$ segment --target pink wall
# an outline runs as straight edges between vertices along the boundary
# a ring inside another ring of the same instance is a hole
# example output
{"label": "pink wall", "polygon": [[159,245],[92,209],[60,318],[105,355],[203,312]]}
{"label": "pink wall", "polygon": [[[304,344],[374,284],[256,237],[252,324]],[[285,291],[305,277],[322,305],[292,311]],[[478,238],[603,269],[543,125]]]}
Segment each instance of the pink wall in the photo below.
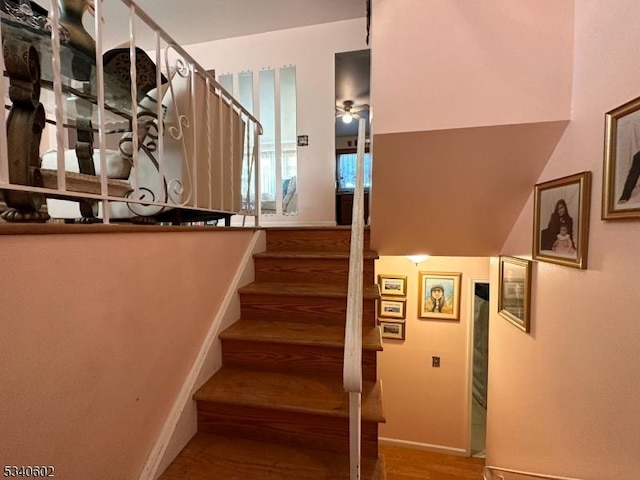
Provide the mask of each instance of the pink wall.
{"label": "pink wall", "polygon": [[[640,440],[638,405],[640,386],[638,379],[637,354],[640,349],[638,274],[637,258],[640,222],[602,222],[600,217],[605,112],[639,95],[640,58],[637,53],[640,37],[637,20],[640,16],[640,4],[634,0],[603,2],[595,0],[576,0],[574,78],[571,124],[539,181],[545,181],[586,170],[593,171],[588,270],[583,271],[542,262],[534,265],[532,300],[532,332],[526,336],[495,314],[491,320],[487,463],[586,479],[638,479]],[[531,257],[532,203],[529,199],[501,253]],[[497,281],[497,261],[492,262],[492,277]]]}
{"label": "pink wall", "polygon": [[410,253],[423,244],[432,255],[490,256],[498,254],[512,226],[566,127],[570,114],[573,35],[573,0],[463,0],[432,0],[424,2],[373,0],[372,66],[372,106],[375,113],[373,151],[374,163],[371,200],[372,246],[382,254],[396,255]]}
{"label": "pink wall", "polygon": [[539,176],[567,125],[564,121],[377,135],[374,140],[374,158],[371,225],[371,244],[379,253],[388,255],[409,254],[417,251],[436,255],[486,256],[498,254],[533,185]]}
{"label": "pink wall", "polygon": [[[382,256],[376,263],[376,274],[404,275],[408,277],[406,332],[406,341],[384,339],[384,351],[378,354],[379,376],[382,380],[384,395],[384,411],[387,423],[380,426],[380,437],[397,441],[417,443],[426,448],[432,448],[459,454],[468,448],[470,383],[469,357],[473,296],[471,289],[471,280],[489,280],[489,258],[431,257],[417,266],[404,256]],[[418,318],[418,307],[419,271],[461,272],[461,292],[460,321],[443,321]],[[441,368],[431,368],[431,356],[441,356]]]}
{"label": "pink wall", "polygon": [[0,236],[0,248],[4,278],[0,292],[3,332],[0,336],[0,377],[3,393],[0,399],[0,449],[3,465],[51,465],[56,467],[56,477],[67,479],[132,479],[138,476],[201,345],[203,338],[250,241],[252,231],[212,232]]}
{"label": "pink wall", "polygon": [[373,0],[372,67],[372,103],[375,113],[374,134],[546,121],[567,119],[570,112],[573,1],[569,0],[443,0],[416,1],[404,0]]}

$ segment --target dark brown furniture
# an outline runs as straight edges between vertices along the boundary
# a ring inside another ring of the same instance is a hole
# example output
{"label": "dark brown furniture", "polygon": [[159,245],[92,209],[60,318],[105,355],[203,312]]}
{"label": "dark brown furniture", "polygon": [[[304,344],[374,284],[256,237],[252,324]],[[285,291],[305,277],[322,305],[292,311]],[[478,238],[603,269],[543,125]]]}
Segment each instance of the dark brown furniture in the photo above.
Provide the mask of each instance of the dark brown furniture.
{"label": "dark brown furniture", "polygon": [[[336,219],[337,225],[350,225],[352,221],[353,200],[354,196],[353,192],[337,192],[336,197]],[[365,190],[364,197],[364,217],[366,223],[369,216],[369,192]]]}

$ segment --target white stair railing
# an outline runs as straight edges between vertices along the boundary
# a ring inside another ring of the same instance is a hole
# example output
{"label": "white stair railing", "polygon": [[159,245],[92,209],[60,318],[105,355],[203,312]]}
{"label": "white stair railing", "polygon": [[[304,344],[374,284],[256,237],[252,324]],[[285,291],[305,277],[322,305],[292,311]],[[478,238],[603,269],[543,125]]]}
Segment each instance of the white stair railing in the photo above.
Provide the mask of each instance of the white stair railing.
{"label": "white stair railing", "polygon": [[[10,62],[0,54],[0,90],[6,110],[16,111],[15,119],[0,114],[0,189],[10,197],[6,202],[15,214],[12,221],[46,221],[46,215],[38,215],[43,198],[102,202],[102,222],[109,223],[110,210],[129,213],[133,216],[151,216],[178,209],[192,216],[206,218],[208,213],[253,215],[258,225],[259,172],[257,150],[262,129],[260,122],[249,112],[132,0],[120,0],[129,16],[128,48],[122,49],[128,61],[128,81],[123,79],[119,56],[115,70],[106,71],[102,37],[120,23],[103,14],[102,0],[95,0],[96,19],[91,37],[95,40],[95,58],[73,46],[74,38],[63,24],[70,16],[63,17],[57,0],[51,0],[48,8],[50,19],[37,12],[15,8],[7,2],[1,16],[3,46],[8,41],[12,49]],[[81,172],[64,156],[73,152],[73,145],[65,145],[69,129],[93,133],[97,141],[86,143],[84,156],[101,172],[96,175]],[[138,66],[137,38],[143,28],[155,36],[155,54],[148,55],[148,62],[157,72],[153,76]],[[45,134],[57,153],[39,161],[40,122],[54,125],[55,135]],[[107,154],[111,165],[118,155],[120,164],[132,166],[130,175],[115,177],[107,172]],[[18,144],[23,129],[27,138],[25,143],[35,146],[17,158],[12,147]],[[33,128],[19,124],[19,115],[32,117]],[[107,150],[107,134],[119,146],[119,150]],[[76,127],[76,120],[91,120],[90,127]],[[38,103],[44,104],[45,120],[39,118]],[[135,81],[144,82],[154,76],[143,90]],[[13,58],[28,58],[24,67]],[[65,8],[85,4],[70,1]],[[7,140],[7,123],[12,123]]]}
{"label": "white stair railing", "polygon": [[365,138],[365,119],[359,119],[356,178],[352,219],[348,286],[344,360],[344,388],[349,394],[350,480],[359,480],[361,472],[361,406],[362,384],[362,322],[363,300],[363,256],[364,234],[364,160]]}
{"label": "white stair railing", "polygon": [[[547,474],[529,472],[511,469],[492,466],[485,466],[483,474],[483,480],[503,480],[512,478],[525,479],[563,480],[581,480],[576,478],[551,475]],[[504,474],[507,474],[506,478]]]}

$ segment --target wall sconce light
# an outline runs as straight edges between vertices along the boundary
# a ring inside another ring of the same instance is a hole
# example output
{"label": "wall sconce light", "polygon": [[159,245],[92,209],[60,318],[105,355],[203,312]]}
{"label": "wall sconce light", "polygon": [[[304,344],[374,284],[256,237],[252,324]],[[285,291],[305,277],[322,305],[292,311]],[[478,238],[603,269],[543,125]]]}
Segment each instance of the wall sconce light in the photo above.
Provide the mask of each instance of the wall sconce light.
{"label": "wall sconce light", "polygon": [[416,267],[421,263],[428,259],[430,255],[423,254],[419,254],[421,255],[407,255],[406,257],[416,265]]}

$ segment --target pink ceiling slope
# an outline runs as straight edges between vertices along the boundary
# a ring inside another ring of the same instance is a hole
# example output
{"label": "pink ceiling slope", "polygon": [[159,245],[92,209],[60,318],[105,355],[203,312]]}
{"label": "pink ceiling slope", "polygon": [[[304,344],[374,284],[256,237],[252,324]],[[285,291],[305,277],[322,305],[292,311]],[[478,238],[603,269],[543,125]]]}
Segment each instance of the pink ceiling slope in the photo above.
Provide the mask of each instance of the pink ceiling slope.
{"label": "pink ceiling slope", "polygon": [[374,159],[371,213],[371,244],[381,255],[404,255],[414,253],[449,256],[497,256],[564,131],[569,121],[552,121],[535,123],[376,135],[374,139]]}

